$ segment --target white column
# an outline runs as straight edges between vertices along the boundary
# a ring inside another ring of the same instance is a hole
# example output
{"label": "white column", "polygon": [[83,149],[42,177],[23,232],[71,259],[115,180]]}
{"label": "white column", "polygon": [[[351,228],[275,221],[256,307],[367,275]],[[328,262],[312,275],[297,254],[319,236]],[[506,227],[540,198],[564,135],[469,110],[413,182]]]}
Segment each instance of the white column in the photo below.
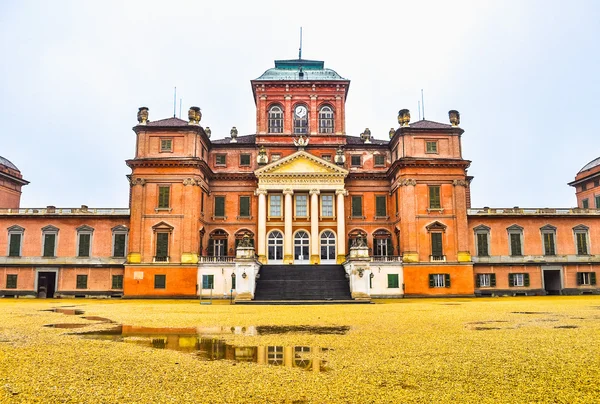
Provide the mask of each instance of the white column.
{"label": "white column", "polygon": [[284,204],[284,264],[289,264],[293,263],[293,233],[292,227],[293,213],[293,201],[292,203],[293,190],[289,189],[285,189],[283,193],[285,197]]}
{"label": "white column", "polygon": [[337,202],[337,209],[336,213],[337,223],[337,237],[336,241],[337,249],[337,263],[341,263],[345,261],[346,249],[345,242],[346,238],[345,219],[345,215],[344,198],[347,194],[347,191],[344,189],[336,190]]}
{"label": "white column", "polygon": [[266,263],[266,227],[267,207],[266,200],[267,190],[261,189],[257,189],[255,193],[258,197],[258,218],[257,241],[257,250],[258,258],[261,263]]}
{"label": "white column", "polygon": [[310,191],[311,198],[310,205],[311,203],[310,209],[311,231],[310,240],[311,244],[310,261],[311,264],[320,264],[319,243],[319,196],[320,192],[317,188]]}

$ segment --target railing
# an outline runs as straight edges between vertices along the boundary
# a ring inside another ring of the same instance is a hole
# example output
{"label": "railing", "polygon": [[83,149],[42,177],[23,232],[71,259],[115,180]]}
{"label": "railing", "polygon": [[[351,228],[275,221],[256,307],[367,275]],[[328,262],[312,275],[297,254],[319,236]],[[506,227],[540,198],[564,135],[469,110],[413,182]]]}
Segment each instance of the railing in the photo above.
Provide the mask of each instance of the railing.
{"label": "railing", "polygon": [[235,257],[233,256],[204,256],[200,257],[200,262],[207,263],[231,263],[235,262]]}
{"label": "railing", "polygon": [[568,208],[521,208],[517,207],[511,208],[494,208],[485,207],[481,208],[472,208],[467,210],[467,215],[583,215],[600,215],[600,209]]}
{"label": "railing", "polygon": [[444,255],[430,255],[430,262],[446,262],[446,256]]}
{"label": "railing", "polygon": [[371,259],[372,262],[402,262],[402,256],[372,256]]}
{"label": "railing", "polygon": [[169,261],[169,257],[167,256],[154,256],[153,261],[154,262],[161,262],[168,263]]}
{"label": "railing", "polygon": [[0,209],[0,214],[5,215],[60,215],[129,215],[131,211],[127,208],[53,208],[30,208],[8,209],[6,208]]}

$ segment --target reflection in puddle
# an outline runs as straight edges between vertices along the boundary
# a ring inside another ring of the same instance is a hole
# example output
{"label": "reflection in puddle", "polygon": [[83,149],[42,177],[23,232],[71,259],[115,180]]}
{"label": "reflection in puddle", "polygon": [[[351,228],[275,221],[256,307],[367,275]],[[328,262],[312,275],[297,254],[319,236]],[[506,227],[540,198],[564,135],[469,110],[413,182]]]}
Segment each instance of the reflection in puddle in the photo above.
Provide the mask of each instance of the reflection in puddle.
{"label": "reflection in puddle", "polygon": [[52,309],[42,310],[40,311],[52,312],[61,313],[67,315],[82,315],[86,312],[82,311],[84,310],[76,309],[58,308],[54,308]]}
{"label": "reflection in puddle", "polygon": [[56,324],[48,324],[44,325],[44,327],[55,328],[67,329],[71,329],[87,327],[89,324],[66,323],[65,323],[60,323]]}
{"label": "reflection in puddle", "polygon": [[[254,335],[260,335],[257,331],[258,327],[239,327],[161,328],[139,327],[124,325],[107,330],[79,333],[83,338],[131,343],[161,349],[169,349],[178,351],[194,353],[198,358],[209,361],[218,360],[230,360],[238,362],[251,362],[260,364],[300,368],[316,372],[325,371],[327,362],[322,356],[330,350],[325,348],[306,346],[243,346],[230,344],[214,335],[235,334]],[[242,329],[246,330],[242,334]]]}

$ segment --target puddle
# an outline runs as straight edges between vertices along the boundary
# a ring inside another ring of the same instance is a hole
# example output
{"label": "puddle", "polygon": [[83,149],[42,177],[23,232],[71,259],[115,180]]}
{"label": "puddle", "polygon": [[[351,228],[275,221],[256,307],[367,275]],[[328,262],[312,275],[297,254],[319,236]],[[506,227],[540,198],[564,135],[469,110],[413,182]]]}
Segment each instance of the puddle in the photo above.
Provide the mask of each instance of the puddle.
{"label": "puddle", "polygon": [[467,323],[468,324],[482,324],[499,323],[508,323],[508,321],[504,320],[489,320],[487,321],[478,321]]}
{"label": "puddle", "polygon": [[47,324],[43,326],[46,327],[51,328],[70,329],[81,328],[89,326],[89,324],[71,323],[60,323],[56,324]]}
{"label": "puddle", "polygon": [[83,310],[77,309],[56,308],[55,308],[53,309],[42,310],[40,311],[61,313],[67,315],[83,315],[85,312]]}
{"label": "puddle", "polygon": [[556,329],[573,329],[578,328],[578,326],[572,325],[561,325],[553,327]]}
{"label": "puddle", "polygon": [[350,330],[350,326],[315,326],[302,325],[298,326],[256,326],[257,335],[271,335],[291,333],[304,333],[322,335],[326,335],[330,334],[337,335],[345,335]]}
{"label": "puddle", "polygon": [[[218,331],[222,334],[235,332],[238,327],[184,328],[161,328],[139,327],[124,325],[101,331],[93,331],[75,334],[87,339],[103,340],[129,343],[159,349],[167,349],[191,353],[200,359],[209,361],[222,360],[228,360],[236,362],[250,362],[259,364],[299,368],[316,372],[326,371],[327,362],[322,357],[323,353],[329,352],[328,348],[302,346],[250,346],[229,344],[223,339],[213,336],[202,336],[207,330]],[[256,330],[262,327],[248,327]]]}
{"label": "puddle", "polygon": [[115,323],[115,322],[107,318],[96,316],[82,316],[81,318],[92,321],[95,321],[105,323]]}
{"label": "puddle", "polygon": [[522,311],[515,311],[510,313],[517,314],[525,314],[529,315],[534,314],[552,314],[554,313],[544,312],[540,312]]}
{"label": "puddle", "polygon": [[475,330],[481,331],[488,330],[499,330],[502,328],[496,327],[484,327],[479,326],[472,328]]}

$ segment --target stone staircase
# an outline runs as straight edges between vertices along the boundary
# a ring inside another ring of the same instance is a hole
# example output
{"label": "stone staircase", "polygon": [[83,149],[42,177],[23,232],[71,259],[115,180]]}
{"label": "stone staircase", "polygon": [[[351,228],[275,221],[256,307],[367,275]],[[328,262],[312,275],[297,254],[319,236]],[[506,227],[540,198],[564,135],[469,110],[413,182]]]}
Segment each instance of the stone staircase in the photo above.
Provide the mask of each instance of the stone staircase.
{"label": "stone staircase", "polygon": [[335,301],[352,300],[348,280],[346,276],[342,265],[263,265],[260,270],[260,276],[257,280],[254,301]]}

